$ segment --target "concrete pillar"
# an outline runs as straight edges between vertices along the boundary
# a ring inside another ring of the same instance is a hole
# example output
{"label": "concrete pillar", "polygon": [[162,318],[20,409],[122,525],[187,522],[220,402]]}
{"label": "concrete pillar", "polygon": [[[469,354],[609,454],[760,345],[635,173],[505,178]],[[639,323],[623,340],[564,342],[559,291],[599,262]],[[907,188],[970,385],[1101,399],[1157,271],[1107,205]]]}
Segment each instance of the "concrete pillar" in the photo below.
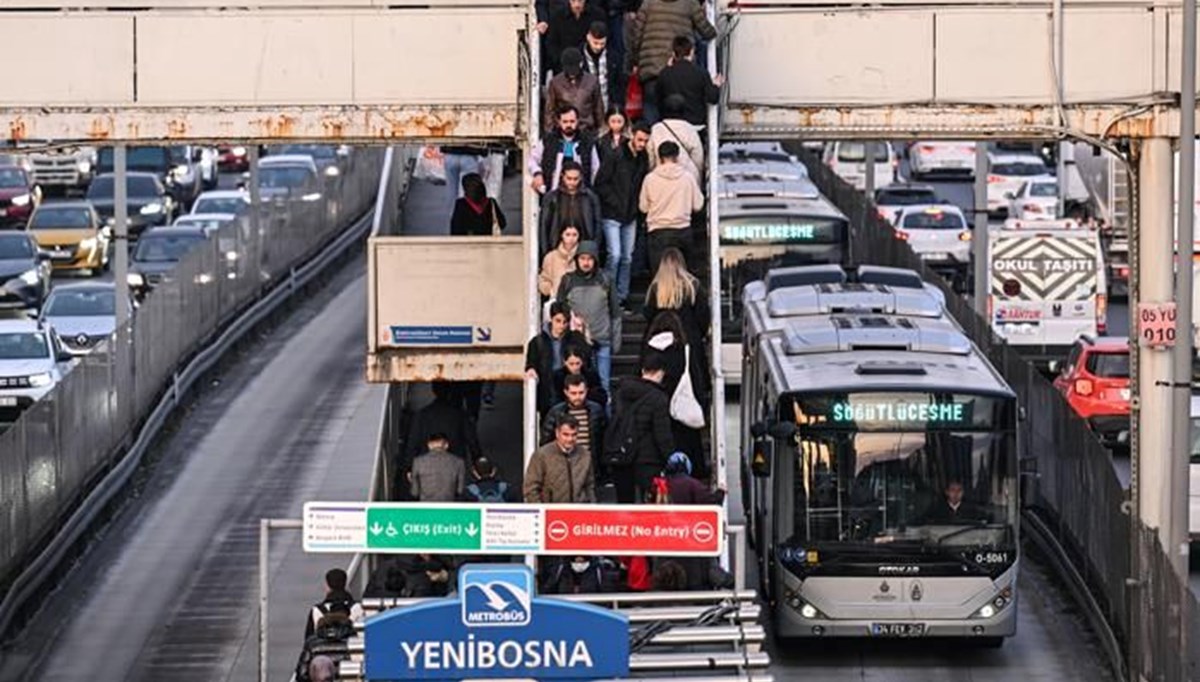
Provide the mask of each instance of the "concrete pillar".
{"label": "concrete pillar", "polygon": [[1169,528],[1170,497],[1167,493],[1171,475],[1172,359],[1169,351],[1144,348],[1136,338],[1137,302],[1171,301],[1174,295],[1173,269],[1174,251],[1174,156],[1171,141],[1163,137],[1142,141],[1139,161],[1137,259],[1135,275],[1137,279],[1136,299],[1131,295],[1130,305],[1135,324],[1131,327],[1131,339],[1137,351],[1137,437],[1133,454],[1137,504],[1141,521],[1148,527],[1158,529],[1165,547],[1169,538],[1161,535]]}

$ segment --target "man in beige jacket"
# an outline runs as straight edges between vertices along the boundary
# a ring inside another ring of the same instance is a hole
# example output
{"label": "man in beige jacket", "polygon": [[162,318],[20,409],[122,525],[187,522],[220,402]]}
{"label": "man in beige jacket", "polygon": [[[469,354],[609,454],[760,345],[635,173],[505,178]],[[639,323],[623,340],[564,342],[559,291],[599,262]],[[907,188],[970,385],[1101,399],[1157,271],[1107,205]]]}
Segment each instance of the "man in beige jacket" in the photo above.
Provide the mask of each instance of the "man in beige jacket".
{"label": "man in beige jacket", "polygon": [[692,215],[704,209],[704,198],[697,180],[679,164],[680,148],[675,142],[666,141],[657,148],[659,163],[643,182],[639,199],[639,210],[646,214],[648,239],[647,246],[651,271],[656,272],[664,250],[673,247],[680,249],[692,270],[696,268],[692,246],[694,239],[691,229]]}
{"label": "man in beige jacket", "polygon": [[587,448],[576,445],[579,424],[570,414],[559,418],[555,431],[555,440],[539,448],[533,455],[525,473],[523,490],[525,503],[592,503],[596,501],[592,457]]}

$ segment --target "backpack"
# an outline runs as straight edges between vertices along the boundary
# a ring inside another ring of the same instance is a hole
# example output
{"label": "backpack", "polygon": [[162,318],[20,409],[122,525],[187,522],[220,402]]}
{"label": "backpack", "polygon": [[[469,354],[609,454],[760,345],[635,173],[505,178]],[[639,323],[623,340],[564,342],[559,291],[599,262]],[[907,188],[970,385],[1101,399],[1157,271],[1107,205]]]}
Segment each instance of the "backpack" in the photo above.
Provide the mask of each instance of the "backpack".
{"label": "backpack", "polygon": [[637,410],[653,394],[647,394],[626,409],[619,410],[607,427],[604,436],[604,446],[600,464],[606,467],[627,467],[634,463],[637,455],[635,426]]}
{"label": "backpack", "polygon": [[[336,663],[350,658],[348,643],[355,634],[355,626],[347,614],[340,611],[326,611],[326,615],[322,617],[315,630],[314,634],[305,640],[295,671],[297,682],[308,682],[310,665],[313,659],[319,656],[328,656]],[[318,608],[326,606],[322,604]]]}
{"label": "backpack", "polygon": [[482,480],[470,484],[466,486],[466,492],[468,497],[473,501],[484,503],[502,503],[507,501],[507,492],[509,488],[508,484],[503,481],[489,480]]}

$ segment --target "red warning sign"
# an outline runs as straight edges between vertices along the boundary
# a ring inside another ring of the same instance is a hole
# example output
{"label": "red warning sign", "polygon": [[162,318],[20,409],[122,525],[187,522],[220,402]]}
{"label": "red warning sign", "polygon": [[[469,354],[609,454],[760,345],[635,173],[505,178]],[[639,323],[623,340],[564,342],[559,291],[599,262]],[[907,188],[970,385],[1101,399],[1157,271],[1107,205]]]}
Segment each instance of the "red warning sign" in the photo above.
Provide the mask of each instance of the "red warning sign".
{"label": "red warning sign", "polygon": [[544,548],[546,553],[593,555],[718,556],[722,551],[724,519],[722,507],[715,506],[671,505],[598,505],[586,507],[574,506],[565,508],[545,507]]}

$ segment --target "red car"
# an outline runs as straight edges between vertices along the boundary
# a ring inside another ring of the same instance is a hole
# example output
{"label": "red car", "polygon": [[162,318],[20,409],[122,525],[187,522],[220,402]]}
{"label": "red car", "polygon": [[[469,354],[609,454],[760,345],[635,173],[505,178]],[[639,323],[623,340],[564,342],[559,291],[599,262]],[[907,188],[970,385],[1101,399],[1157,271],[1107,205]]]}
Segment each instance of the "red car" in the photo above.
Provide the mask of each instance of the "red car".
{"label": "red car", "polygon": [[225,171],[243,172],[249,170],[249,149],[245,146],[237,146],[223,145],[218,147],[218,170]]}
{"label": "red car", "polygon": [[9,227],[22,227],[26,225],[35,208],[41,203],[41,189],[35,185],[30,175],[23,168],[14,165],[0,166],[0,226]]}
{"label": "red car", "polygon": [[1065,363],[1050,369],[1058,372],[1053,384],[1065,397],[1075,412],[1085,420],[1107,447],[1125,446],[1123,435],[1127,435],[1129,428],[1130,400],[1130,382],[1129,343],[1127,337],[1106,337],[1094,338],[1085,336],[1076,341]]}

